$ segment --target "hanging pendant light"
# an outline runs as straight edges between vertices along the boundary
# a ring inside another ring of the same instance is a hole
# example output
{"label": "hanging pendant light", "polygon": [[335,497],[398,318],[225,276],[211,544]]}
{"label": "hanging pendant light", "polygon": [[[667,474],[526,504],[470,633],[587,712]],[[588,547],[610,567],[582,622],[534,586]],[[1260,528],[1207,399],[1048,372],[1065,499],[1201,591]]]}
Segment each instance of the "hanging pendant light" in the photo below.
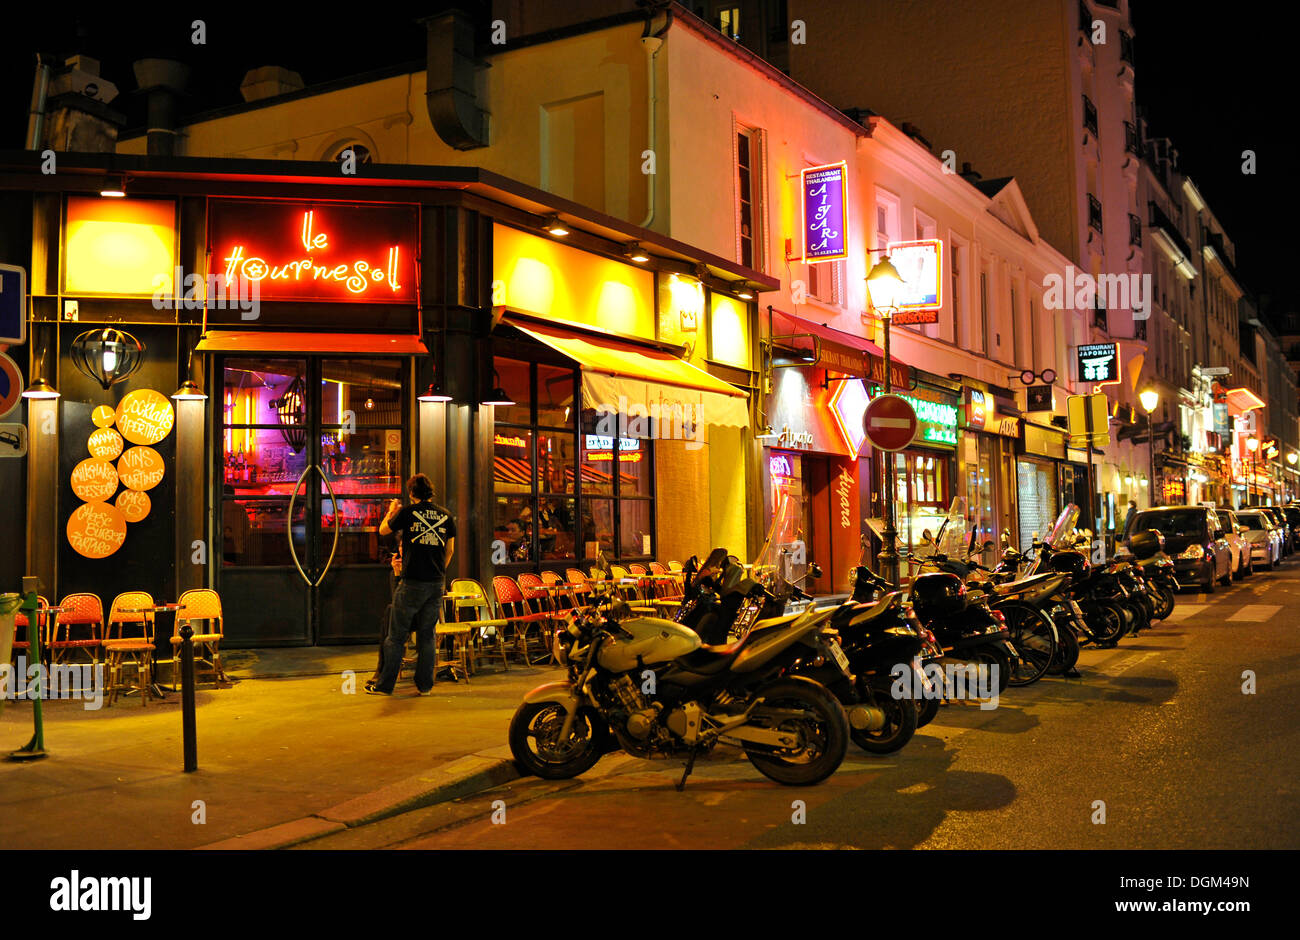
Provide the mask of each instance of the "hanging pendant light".
{"label": "hanging pendant light", "polygon": [[98,382],[105,391],[113,385],[124,381],[138,370],[142,364],[145,346],[131,334],[112,328],[102,328],[83,332],[72,341],[70,350],[73,363],[79,371]]}
{"label": "hanging pendant light", "polygon": [[269,407],[275,409],[280,427],[281,436],[289,447],[292,453],[296,454],[303,449],[306,440],[304,382],[300,374],[289,384],[281,398],[269,401]]}

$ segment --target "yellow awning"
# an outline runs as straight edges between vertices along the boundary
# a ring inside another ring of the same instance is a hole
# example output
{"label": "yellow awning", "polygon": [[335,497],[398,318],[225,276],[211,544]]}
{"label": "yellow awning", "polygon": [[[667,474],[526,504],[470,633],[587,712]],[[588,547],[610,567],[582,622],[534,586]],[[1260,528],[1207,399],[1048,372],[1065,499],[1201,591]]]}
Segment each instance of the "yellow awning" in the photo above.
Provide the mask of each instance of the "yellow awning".
{"label": "yellow awning", "polygon": [[551,324],[509,317],[507,321],[515,328],[559,352],[582,367],[583,407],[626,414],[629,408],[665,418],[675,413],[688,422],[745,428],[750,424],[746,393],[669,353],[622,342],[614,338],[582,333]]}

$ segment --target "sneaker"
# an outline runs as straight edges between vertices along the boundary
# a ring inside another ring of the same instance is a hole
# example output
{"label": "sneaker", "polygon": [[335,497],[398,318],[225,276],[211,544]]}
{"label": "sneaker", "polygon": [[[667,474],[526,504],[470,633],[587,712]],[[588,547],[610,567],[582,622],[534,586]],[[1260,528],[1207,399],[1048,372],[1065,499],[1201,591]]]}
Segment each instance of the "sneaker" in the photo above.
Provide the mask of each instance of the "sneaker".
{"label": "sneaker", "polygon": [[416,692],[417,696],[429,696],[433,694],[433,690],[431,689],[426,691],[420,690],[417,688]]}
{"label": "sneaker", "polygon": [[392,691],[384,691],[375,686],[367,684],[365,691],[368,694],[375,695],[392,696]]}

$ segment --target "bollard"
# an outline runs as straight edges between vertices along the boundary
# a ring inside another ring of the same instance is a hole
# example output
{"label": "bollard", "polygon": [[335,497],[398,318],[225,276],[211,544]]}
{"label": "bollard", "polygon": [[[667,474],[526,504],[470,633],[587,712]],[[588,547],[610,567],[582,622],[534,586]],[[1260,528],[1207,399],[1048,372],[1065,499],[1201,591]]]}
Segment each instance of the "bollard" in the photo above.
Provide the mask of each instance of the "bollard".
{"label": "bollard", "polygon": [[195,722],[195,690],[193,637],[193,628],[188,622],[181,628],[182,706],[184,772],[193,772],[197,770],[196,731]]}
{"label": "bollard", "polygon": [[[33,701],[34,734],[28,744],[9,754],[9,760],[22,761],[40,759],[47,756],[44,743],[42,701],[44,691],[41,680],[41,673],[38,669],[34,683],[30,686],[27,694]],[[38,602],[35,590],[31,590],[26,595],[21,609],[26,612],[28,620],[27,634],[34,663],[40,664],[42,660],[40,637],[42,621],[37,616]],[[24,587],[28,586],[25,578]]]}

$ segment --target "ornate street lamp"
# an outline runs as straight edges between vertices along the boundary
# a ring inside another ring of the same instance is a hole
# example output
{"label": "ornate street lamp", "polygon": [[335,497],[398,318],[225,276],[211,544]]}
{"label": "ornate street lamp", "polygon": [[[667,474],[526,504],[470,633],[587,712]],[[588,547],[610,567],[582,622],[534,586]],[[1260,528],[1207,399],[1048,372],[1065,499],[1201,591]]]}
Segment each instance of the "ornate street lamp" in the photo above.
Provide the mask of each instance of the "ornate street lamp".
{"label": "ornate street lamp", "polygon": [[1159,404],[1159,394],[1154,388],[1148,388],[1139,394],[1140,403],[1147,415],[1149,452],[1150,460],[1150,488],[1148,498],[1148,506],[1157,505],[1157,495],[1154,453],[1153,413]]}
{"label": "ornate street lamp", "polygon": [[72,341],[70,350],[73,363],[79,371],[98,382],[105,391],[115,384],[124,381],[141,367],[145,350],[144,345],[131,334],[112,328],[103,328],[83,332]]}
{"label": "ornate street lamp", "polygon": [[[899,295],[905,284],[887,254],[873,266],[866,278],[866,284],[871,304],[882,320],[883,332],[883,374],[885,395],[892,392],[891,372],[890,327],[893,314],[897,308]],[[884,484],[885,513],[884,547],[880,557],[882,576],[897,589],[900,581],[896,523],[894,483],[894,453],[886,453]]]}

